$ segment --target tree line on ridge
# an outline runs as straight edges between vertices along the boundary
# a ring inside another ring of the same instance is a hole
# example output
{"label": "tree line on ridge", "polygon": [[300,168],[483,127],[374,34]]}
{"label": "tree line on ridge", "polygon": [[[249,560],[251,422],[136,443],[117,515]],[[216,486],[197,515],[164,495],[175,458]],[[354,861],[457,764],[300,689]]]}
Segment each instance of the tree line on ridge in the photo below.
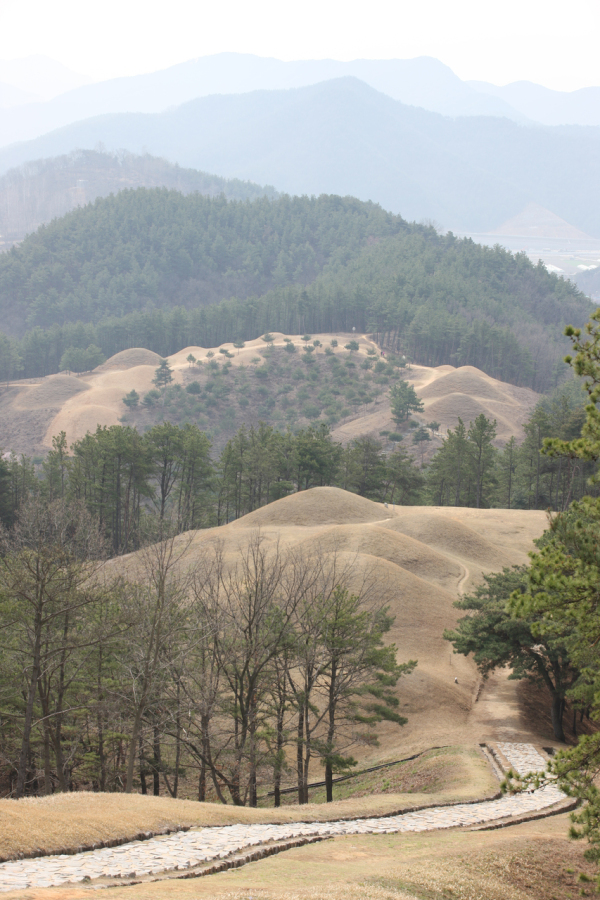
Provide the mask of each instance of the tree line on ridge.
{"label": "tree line on ridge", "polygon": [[140,345],[167,357],[187,345],[216,346],[229,341],[248,340],[270,330],[287,333],[372,332],[386,346],[424,365],[473,365],[502,380],[547,392],[558,384],[563,344],[562,327],[566,319],[583,325],[590,304],[571,283],[548,273],[543,265],[533,266],[526,255],[480,246],[388,214],[375,205],[341,197],[259,199],[251,202],[228,202],[223,198],[185,197],[171,190],[125,191],[75,211],[28,237],[21,246],[0,257],[0,309],[7,334],[0,336],[0,378],[35,377],[56,372],[65,351],[95,346],[106,356]]}

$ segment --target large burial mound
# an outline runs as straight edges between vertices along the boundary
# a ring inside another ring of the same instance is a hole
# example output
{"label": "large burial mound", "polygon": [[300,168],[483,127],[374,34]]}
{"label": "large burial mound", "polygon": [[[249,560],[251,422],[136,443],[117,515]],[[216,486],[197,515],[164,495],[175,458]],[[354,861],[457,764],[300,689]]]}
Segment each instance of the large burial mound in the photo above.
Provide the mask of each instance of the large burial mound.
{"label": "large burial mound", "polygon": [[[451,646],[442,639],[444,628],[453,626],[460,614],[453,607],[454,600],[481,580],[482,574],[527,561],[527,553],[547,524],[545,512],[534,511],[420,507],[387,507],[333,487],[315,488],[279,500],[227,525],[195,533],[187,556],[188,564],[199,559],[215,541],[222,545],[227,565],[234,566],[244,548],[258,530],[267,546],[295,547],[309,554],[338,554],[341,560],[354,562],[353,586],[358,589],[366,576],[376,579],[378,595],[387,601],[396,620],[389,638],[398,646],[398,660],[418,659],[418,666],[414,673],[398,682],[401,711],[409,720],[406,727],[384,726],[380,748],[362,750],[362,756],[370,760],[394,757],[435,745],[483,741],[501,736],[526,736],[529,728],[520,713],[515,682],[492,680],[489,692],[476,701],[482,683],[472,661],[453,655]],[[134,566],[135,555],[116,565]],[[497,696],[498,684],[503,693]]]}
{"label": "large burial mound", "polygon": [[[497,423],[497,444],[502,445],[514,435],[519,441],[524,437],[522,428],[539,399],[539,395],[530,389],[511,385],[493,378],[475,367],[467,366],[457,368],[447,365],[433,368],[414,365],[406,373],[405,378],[414,385],[418,396],[424,401],[424,413],[416,418],[425,422],[436,421],[441,424],[441,434],[456,426],[459,416],[467,426],[481,413]],[[378,435],[380,431],[394,429],[388,402],[379,409],[336,428],[333,433],[335,439],[345,442],[366,434]]]}
{"label": "large burial mound", "polygon": [[[78,376],[61,374],[49,377],[38,382],[17,382],[0,397],[0,448],[27,453],[42,453],[51,446],[53,436],[64,430],[70,444],[98,426],[118,424],[127,411],[123,403],[124,395],[134,389],[142,396],[153,388],[152,380],[160,359],[158,355],[144,348],[133,348],[118,353],[92,372]],[[539,397],[533,391],[503,383],[472,367],[455,368],[448,366],[433,368],[413,366],[403,372],[403,377],[414,384],[425,405],[425,412],[417,418],[424,422],[435,420],[441,423],[442,434],[461,417],[467,426],[480,412],[497,421],[498,443],[503,443],[512,436],[522,437],[522,426]],[[225,343],[221,348],[187,347],[169,358],[175,381],[183,386],[198,378],[205,378],[206,364],[212,356],[222,362],[220,348],[232,354],[232,366],[254,367],[259,354],[264,354],[267,345],[259,338],[247,342],[242,350]],[[366,434],[379,438],[380,431],[396,429],[391,417],[389,401],[383,395],[381,400],[356,410],[333,433],[334,439],[345,443]],[[327,334],[314,336],[324,345],[315,351],[320,356],[333,337],[339,340],[334,352],[345,358],[349,353],[343,348],[349,339],[357,339],[359,346],[356,356],[365,358],[377,346],[366,337]],[[274,333],[274,345],[281,348],[285,345],[283,333]],[[187,358],[191,354],[205,365],[191,369]],[[303,346],[299,336],[290,336],[297,347]],[[249,421],[256,419],[256,410],[248,409]],[[244,413],[238,409],[239,425],[244,421]]]}

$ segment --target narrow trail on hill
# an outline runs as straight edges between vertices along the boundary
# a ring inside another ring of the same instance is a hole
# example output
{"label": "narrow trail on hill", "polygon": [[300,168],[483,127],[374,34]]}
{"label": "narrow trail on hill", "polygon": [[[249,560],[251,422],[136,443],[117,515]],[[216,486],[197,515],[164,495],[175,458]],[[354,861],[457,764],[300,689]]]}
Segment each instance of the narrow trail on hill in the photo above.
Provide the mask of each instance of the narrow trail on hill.
{"label": "narrow trail on hill", "polygon": [[[0,891],[58,886],[75,882],[93,882],[92,888],[176,878],[200,877],[240,865],[304,843],[346,835],[409,833],[460,827],[494,827],[563,810],[569,800],[555,787],[550,785],[535,791],[493,799],[420,809],[383,817],[311,823],[301,822],[282,824],[239,824],[221,827],[195,829],[145,841],[137,841],[115,847],[74,854],[14,861],[0,864]],[[523,774],[544,769],[547,761],[531,744],[503,742],[492,749],[496,758]]]}

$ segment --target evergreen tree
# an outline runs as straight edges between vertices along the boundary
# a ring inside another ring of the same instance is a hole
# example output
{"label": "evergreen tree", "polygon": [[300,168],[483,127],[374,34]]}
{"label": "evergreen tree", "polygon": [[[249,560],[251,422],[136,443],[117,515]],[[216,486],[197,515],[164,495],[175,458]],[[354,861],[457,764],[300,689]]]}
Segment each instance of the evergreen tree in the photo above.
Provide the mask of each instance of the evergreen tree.
{"label": "evergreen tree", "polygon": [[401,380],[394,385],[390,393],[391,409],[392,418],[398,425],[407,420],[410,412],[422,412],[424,408],[422,401],[417,397],[414,386],[405,381]]}
{"label": "evergreen tree", "polygon": [[494,575],[484,575],[484,584],[479,586],[474,593],[454,603],[456,608],[470,612],[467,616],[459,620],[456,629],[444,631],[444,638],[453,643],[454,651],[467,656],[472,653],[475,662],[484,677],[497,669],[510,666],[514,680],[526,678],[545,687],[550,695],[552,721],[555,739],[564,742],[563,717],[566,695],[579,678],[579,671],[573,664],[567,648],[569,634],[563,631],[540,638],[538,628],[539,616],[516,618],[507,610],[508,601],[515,590],[525,589],[528,574],[526,567],[514,567]]}
{"label": "evergreen tree", "polygon": [[173,381],[172,372],[173,371],[166,359],[161,359],[159,367],[156,369],[154,377],[152,381],[158,389],[165,387]]}
{"label": "evergreen tree", "polygon": [[493,466],[495,459],[495,451],[493,445],[493,441],[496,435],[496,419],[492,423],[481,413],[470,426],[467,435],[475,489],[475,505],[477,509],[483,505],[487,505],[493,484]]}

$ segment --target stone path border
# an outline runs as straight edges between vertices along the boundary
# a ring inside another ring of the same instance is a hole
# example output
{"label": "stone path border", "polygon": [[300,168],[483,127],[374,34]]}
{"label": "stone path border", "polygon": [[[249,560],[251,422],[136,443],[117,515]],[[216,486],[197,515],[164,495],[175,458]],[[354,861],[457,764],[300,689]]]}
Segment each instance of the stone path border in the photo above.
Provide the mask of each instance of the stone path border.
{"label": "stone path border", "polygon": [[[483,827],[519,821],[526,817],[552,814],[567,799],[556,787],[549,785],[537,790],[495,799],[425,808],[386,816],[324,822],[248,825],[241,824],[183,830],[169,835],[86,852],[11,861],[0,864],[0,892],[33,887],[41,888],[74,883],[89,883],[98,888],[168,877],[197,877],[220,871],[305,843],[343,835],[405,833],[457,827]],[[520,774],[545,769],[546,759],[530,744],[499,742],[496,748],[507,763]]]}

